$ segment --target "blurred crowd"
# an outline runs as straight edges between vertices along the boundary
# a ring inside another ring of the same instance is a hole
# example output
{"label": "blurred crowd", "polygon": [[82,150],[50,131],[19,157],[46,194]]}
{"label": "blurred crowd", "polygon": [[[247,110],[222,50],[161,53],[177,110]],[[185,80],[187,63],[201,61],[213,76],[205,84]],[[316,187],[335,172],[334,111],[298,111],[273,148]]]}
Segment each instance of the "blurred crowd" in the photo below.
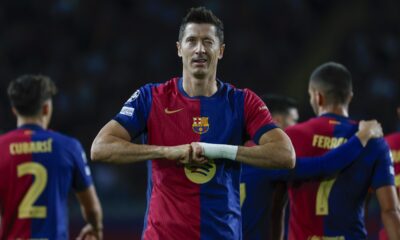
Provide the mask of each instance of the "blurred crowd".
{"label": "blurred crowd", "polygon": [[[147,1],[116,0],[112,1],[78,0],[24,0],[12,1],[0,2],[0,131],[4,132],[13,128],[16,124],[9,108],[6,91],[9,81],[24,73],[41,73],[50,76],[58,85],[59,93],[55,99],[55,112],[51,127],[78,138],[89,152],[91,142],[100,128],[116,114],[135,89],[148,82],[162,82],[181,74],[181,64],[176,52],[175,44],[181,19],[190,7],[204,5],[212,9],[225,23],[226,53],[219,66],[218,77],[241,88],[249,87],[259,94],[276,93],[288,95],[299,100],[301,120],[312,116],[311,109],[308,105],[307,82],[311,70],[323,62],[332,60],[340,62],[347,66],[353,75],[355,96],[350,109],[355,118],[377,118],[382,124],[386,132],[400,130],[399,124],[396,120],[395,103],[400,99],[400,26],[400,1],[324,0],[299,0],[197,1],[188,1],[177,3],[157,0]],[[106,224],[116,218],[132,222],[139,231],[145,208],[146,173],[144,164],[124,166],[113,166],[98,164],[92,166],[95,180],[105,212]]]}

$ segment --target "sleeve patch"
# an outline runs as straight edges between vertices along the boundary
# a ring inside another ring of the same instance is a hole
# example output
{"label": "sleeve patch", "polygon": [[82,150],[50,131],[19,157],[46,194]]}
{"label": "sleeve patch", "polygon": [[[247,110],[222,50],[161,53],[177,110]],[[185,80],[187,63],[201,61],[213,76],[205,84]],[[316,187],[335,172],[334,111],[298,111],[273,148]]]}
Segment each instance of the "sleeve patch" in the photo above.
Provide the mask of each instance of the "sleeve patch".
{"label": "sleeve patch", "polygon": [[122,114],[130,117],[133,116],[135,109],[131,107],[127,107],[125,106],[121,109],[120,114]]}

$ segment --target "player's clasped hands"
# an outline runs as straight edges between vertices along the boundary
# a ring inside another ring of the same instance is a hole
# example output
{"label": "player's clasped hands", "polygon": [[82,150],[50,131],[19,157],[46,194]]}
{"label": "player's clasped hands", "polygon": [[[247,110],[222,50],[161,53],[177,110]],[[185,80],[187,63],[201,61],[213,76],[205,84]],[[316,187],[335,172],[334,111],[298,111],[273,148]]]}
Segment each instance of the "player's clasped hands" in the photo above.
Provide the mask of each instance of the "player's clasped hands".
{"label": "player's clasped hands", "polygon": [[194,142],[190,144],[186,144],[175,146],[169,147],[167,148],[166,159],[171,160],[176,160],[178,163],[182,164],[195,163],[199,164],[203,164],[208,162],[208,160],[204,155],[204,151],[203,147],[199,144],[195,142]]}

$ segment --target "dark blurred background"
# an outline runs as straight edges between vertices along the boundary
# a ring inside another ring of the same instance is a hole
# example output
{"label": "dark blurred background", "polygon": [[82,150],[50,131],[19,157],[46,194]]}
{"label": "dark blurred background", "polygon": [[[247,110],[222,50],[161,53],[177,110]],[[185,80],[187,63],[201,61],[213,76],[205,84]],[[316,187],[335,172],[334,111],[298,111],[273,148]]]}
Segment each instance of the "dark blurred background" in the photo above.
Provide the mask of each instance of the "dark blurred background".
{"label": "dark blurred background", "polygon": [[[381,1],[376,0],[250,0],[237,2],[233,1],[182,1],[178,3],[156,0],[149,1],[117,0],[110,1],[80,0],[12,0],[0,2],[0,133],[15,128],[15,121],[10,111],[6,90],[9,81],[24,73],[41,73],[50,76],[57,84],[60,90],[55,100],[55,111],[51,128],[76,137],[82,142],[88,154],[93,139],[102,126],[114,116],[133,92],[143,84],[151,82],[164,82],[172,77],[181,75],[181,63],[176,53],[176,43],[180,21],[190,7],[203,5],[213,10],[225,24],[226,48],[225,55],[219,65],[218,77],[241,88],[247,87],[259,94],[270,93],[284,94],[299,100],[301,119],[305,120],[313,115],[308,103],[307,85],[310,72],[321,63],[332,60],[340,62],[347,66],[353,75],[355,95],[350,108],[353,119],[377,118],[382,124],[386,133],[400,129],[395,112],[395,104],[400,97],[400,1],[394,0]],[[91,164],[92,170],[105,215],[105,239],[139,239],[145,207],[146,171],[145,164],[117,165]],[[72,238],[83,224],[75,199],[71,198],[71,226]],[[372,220],[368,222],[372,240],[379,223],[373,219],[379,218],[375,202],[370,212]]]}

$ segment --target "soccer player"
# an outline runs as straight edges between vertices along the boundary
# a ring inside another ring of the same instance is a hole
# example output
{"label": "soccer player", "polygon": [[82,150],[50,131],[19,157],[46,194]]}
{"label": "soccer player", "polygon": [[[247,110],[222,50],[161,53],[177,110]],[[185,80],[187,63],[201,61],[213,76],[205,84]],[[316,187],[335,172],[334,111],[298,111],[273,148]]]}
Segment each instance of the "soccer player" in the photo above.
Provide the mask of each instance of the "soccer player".
{"label": "soccer player", "polygon": [[[293,168],[295,163],[294,151],[288,136],[273,123],[268,109],[261,99],[248,89],[238,89],[216,78],[217,64],[222,57],[225,48],[222,23],[210,10],[200,7],[191,9],[184,18],[180,27],[177,50],[183,66],[182,77],[176,77],[162,84],[147,84],[135,92],[127,101],[117,116],[103,127],[93,142],[91,153],[93,160],[120,163],[148,161],[148,206],[144,222],[143,239],[241,239],[241,220],[239,190],[241,163],[246,163],[262,167],[279,168]],[[242,147],[246,133],[259,145],[251,147]],[[130,141],[139,135],[143,135],[144,144],[134,144]]]}
{"label": "soccer player", "polygon": [[[400,239],[400,218],[397,199],[394,186],[393,168],[388,147],[384,140],[381,138],[370,141],[357,160],[334,177],[317,179],[308,181],[296,181],[291,183],[289,189],[290,209],[289,240],[326,239],[366,239],[367,235],[364,224],[364,203],[369,187],[375,188],[381,208],[382,219],[391,239]],[[351,74],[342,64],[330,62],[317,67],[311,75],[309,85],[310,103],[318,117],[285,129],[294,145],[298,157],[311,156],[319,156],[331,149],[336,147],[347,141],[357,130],[358,123],[348,118],[348,106],[352,97],[352,85]]]}
{"label": "soccer player", "polygon": [[1,218],[0,233],[0,239],[68,239],[67,205],[68,195],[71,187],[74,189],[82,209],[82,213],[87,223],[80,233],[79,238],[90,237],[96,239],[102,239],[102,211],[92,181],[84,152],[79,142],[75,139],[47,129],[52,113],[52,97],[56,91],[55,85],[48,77],[39,75],[24,75],[14,80],[9,84],[8,95],[11,102],[13,112],[16,116],[18,128],[0,136],[0,214]]}
{"label": "soccer player", "polygon": [[[272,206],[272,203],[285,197],[286,191],[285,182],[275,180],[301,179],[322,176],[332,175],[347,166],[357,158],[368,141],[370,137],[382,137],[383,133],[379,123],[375,121],[360,122],[360,128],[356,135],[359,140],[354,139],[321,157],[302,158],[298,158],[296,162],[296,166],[294,170],[270,170],[257,168],[244,164],[241,177],[241,185],[240,189],[242,208],[242,217],[243,239],[282,239],[284,227],[284,211],[286,202],[281,206]],[[295,101],[287,97],[276,95],[264,95],[262,99],[269,107],[273,119],[279,127],[285,128],[296,124],[298,117],[298,113]],[[246,145],[255,145],[249,141]],[[281,189],[285,191],[278,191]]]}
{"label": "soccer player", "polygon": [[[397,193],[400,198],[400,132],[395,132],[386,136],[385,139],[387,142],[389,146],[392,156],[394,164],[395,178],[395,184],[397,189]],[[386,231],[385,232],[384,229],[380,232],[380,240],[387,240],[388,238]],[[399,103],[397,108],[397,112],[399,120],[400,120],[400,103]]]}

